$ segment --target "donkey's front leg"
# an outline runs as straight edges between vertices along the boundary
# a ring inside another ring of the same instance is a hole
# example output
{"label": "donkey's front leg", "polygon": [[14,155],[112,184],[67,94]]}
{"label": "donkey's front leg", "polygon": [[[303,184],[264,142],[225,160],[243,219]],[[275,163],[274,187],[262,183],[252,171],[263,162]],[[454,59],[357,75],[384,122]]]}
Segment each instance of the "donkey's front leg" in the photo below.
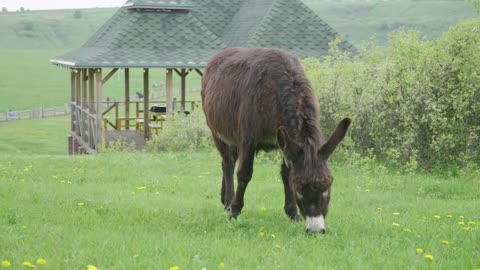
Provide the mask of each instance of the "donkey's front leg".
{"label": "donkey's front leg", "polygon": [[284,187],[285,198],[284,209],[285,212],[288,217],[293,221],[299,221],[300,217],[297,212],[297,206],[296,204],[295,195],[292,189],[289,184],[289,178],[290,170],[287,166],[285,162],[283,162],[281,168],[281,175]]}
{"label": "donkey's front leg", "polygon": [[238,168],[237,173],[237,189],[233,200],[231,204],[231,217],[236,218],[240,214],[242,209],[244,205],[244,195],[248,184],[252,177],[253,171],[253,166],[255,151],[254,143],[253,142],[246,144],[242,144],[239,148]]}

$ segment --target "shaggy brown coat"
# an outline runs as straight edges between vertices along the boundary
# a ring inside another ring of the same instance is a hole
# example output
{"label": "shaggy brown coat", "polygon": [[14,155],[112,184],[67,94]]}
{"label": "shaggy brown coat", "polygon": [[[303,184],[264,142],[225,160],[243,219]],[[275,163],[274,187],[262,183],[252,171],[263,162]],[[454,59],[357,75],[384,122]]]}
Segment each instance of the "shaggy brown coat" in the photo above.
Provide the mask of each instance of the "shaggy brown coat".
{"label": "shaggy brown coat", "polygon": [[[350,123],[350,119],[344,119],[335,132],[329,142],[325,143],[319,124],[318,104],[308,80],[299,61],[292,55],[279,49],[263,48],[250,49],[236,48],[228,48],[215,55],[208,64],[202,79],[202,95],[203,109],[216,146],[222,157],[223,179],[222,183],[221,200],[225,207],[231,207],[232,216],[236,217],[241,212],[245,190],[253,172],[253,163],[255,152],[259,150],[269,150],[280,147],[286,157],[282,165],[282,176],[285,192],[285,211],[293,220],[298,218],[295,202],[296,200],[303,215],[326,215],[330,194],[324,198],[318,198],[318,194],[324,194],[329,191],[333,179],[326,163],[328,157],[342,139]],[[237,176],[238,180],[237,191],[234,198],[233,187],[233,169],[238,158]],[[316,202],[303,203],[305,196]]]}

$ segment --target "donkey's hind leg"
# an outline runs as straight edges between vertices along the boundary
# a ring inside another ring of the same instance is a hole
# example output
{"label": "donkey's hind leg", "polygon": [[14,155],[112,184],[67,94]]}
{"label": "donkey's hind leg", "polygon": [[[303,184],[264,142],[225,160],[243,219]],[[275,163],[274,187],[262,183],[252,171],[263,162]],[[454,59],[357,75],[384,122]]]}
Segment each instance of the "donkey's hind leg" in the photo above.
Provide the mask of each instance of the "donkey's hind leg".
{"label": "donkey's hind leg", "polygon": [[255,146],[253,142],[244,143],[239,146],[239,156],[238,160],[239,162],[237,170],[237,187],[236,192],[231,204],[231,217],[236,218],[240,214],[242,209],[244,205],[244,195],[248,184],[252,177],[253,173],[253,165],[255,153]]}
{"label": "donkey's hind leg", "polygon": [[217,137],[213,136],[214,142],[222,158],[222,167],[223,175],[222,179],[221,196],[221,202],[225,207],[225,209],[229,208],[234,195],[234,187],[233,176],[235,164],[237,157],[237,149],[226,144]]}

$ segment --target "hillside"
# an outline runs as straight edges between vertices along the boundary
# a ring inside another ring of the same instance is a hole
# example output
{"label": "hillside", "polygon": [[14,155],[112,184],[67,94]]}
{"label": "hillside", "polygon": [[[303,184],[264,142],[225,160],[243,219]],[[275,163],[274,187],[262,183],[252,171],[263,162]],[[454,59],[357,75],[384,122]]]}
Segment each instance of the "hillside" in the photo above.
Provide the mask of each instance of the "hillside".
{"label": "hillside", "polygon": [[303,0],[309,6],[345,38],[356,45],[373,37],[381,46],[386,44],[388,32],[400,29],[412,29],[419,30],[428,40],[439,36],[446,31],[452,26],[457,24],[462,21],[478,16],[472,4],[466,2],[462,0],[449,0],[441,1],[423,0],[369,1],[341,1]]}
{"label": "hillside", "polygon": [[[348,39],[354,44],[358,44],[369,39],[376,34],[376,40],[381,44],[385,44],[387,33],[400,28],[420,30],[427,38],[433,38],[438,36],[460,21],[475,17],[477,15],[472,5],[461,0],[429,1],[364,1],[360,2],[349,1],[303,0],[310,7],[343,36]],[[113,15],[115,9],[103,8],[99,9],[87,9],[81,10],[81,18],[74,18],[75,10],[59,10],[0,13],[0,49],[72,49],[82,45],[100,25]]]}
{"label": "hillside", "polygon": [[0,49],[26,49],[33,50],[72,49],[81,46],[91,34],[97,30],[103,23],[113,15],[116,9],[101,8],[96,9],[88,9],[80,10],[81,18],[74,18],[75,10],[56,10],[40,11],[18,12],[4,12],[0,13]]}

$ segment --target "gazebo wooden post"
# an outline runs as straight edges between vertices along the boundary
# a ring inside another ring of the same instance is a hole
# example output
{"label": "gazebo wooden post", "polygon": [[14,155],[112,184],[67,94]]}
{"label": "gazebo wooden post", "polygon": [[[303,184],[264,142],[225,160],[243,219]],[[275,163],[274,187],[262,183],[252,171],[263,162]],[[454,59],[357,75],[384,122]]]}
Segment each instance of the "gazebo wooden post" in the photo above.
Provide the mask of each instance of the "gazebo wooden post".
{"label": "gazebo wooden post", "polygon": [[[129,72],[129,68],[125,68],[124,72],[125,88],[125,117],[128,119],[130,116],[130,91]],[[128,131],[129,127],[129,122],[131,122],[127,120],[126,123],[126,128]]]}
{"label": "gazebo wooden post", "polygon": [[87,108],[87,79],[88,81],[87,73],[87,69],[83,68],[82,70],[81,68],[82,80],[81,85],[82,89],[82,93],[81,108],[82,108],[81,113],[81,119],[82,117],[81,126],[81,134],[82,140],[88,144],[89,140],[89,138],[87,138],[87,134],[88,130],[87,131],[88,125],[88,116],[85,112]]}
{"label": "gazebo wooden post", "polygon": [[167,69],[166,78],[166,103],[167,101],[166,107],[166,111],[167,115],[171,115],[173,110],[173,70],[174,69],[171,68]]}
{"label": "gazebo wooden post", "polygon": [[144,68],[143,73],[143,77],[144,97],[144,138],[145,140],[150,139],[149,119],[149,70],[148,68]]}
{"label": "gazebo wooden post", "polygon": [[72,69],[71,68],[70,77],[70,82],[71,96],[70,100],[71,116],[71,127],[70,131],[73,132],[75,131],[74,118],[75,120],[75,109],[73,105],[75,103],[76,95],[76,90],[75,88],[76,84],[75,79],[76,81],[76,74],[74,70]]}
{"label": "gazebo wooden post", "polygon": [[75,112],[76,118],[75,116],[76,122],[76,135],[81,138],[81,121],[82,123],[81,115],[81,111],[79,110],[81,107],[81,72],[80,68],[75,70],[76,74],[76,103]]}
{"label": "gazebo wooden post", "polygon": [[71,96],[70,100],[71,116],[71,126],[70,133],[68,137],[68,153],[71,155],[76,154],[78,148],[77,145],[75,138],[73,135],[76,131],[76,123],[78,120],[76,122],[76,113],[75,115],[76,109],[75,105],[76,103],[77,91],[76,87],[77,75],[76,71],[73,69],[71,69],[70,74],[70,80]]}
{"label": "gazebo wooden post", "polygon": [[185,111],[185,107],[186,89],[186,77],[188,74],[185,69],[182,69],[181,74],[182,72],[181,81],[181,110]]}
{"label": "gazebo wooden post", "polygon": [[102,129],[103,115],[102,117],[103,111],[102,107],[103,93],[102,71],[101,67],[95,71],[96,87],[96,134],[93,135],[97,138],[96,140],[97,144],[95,147],[96,151],[99,152],[104,149],[105,146],[104,141]]}
{"label": "gazebo wooden post", "polygon": [[95,126],[95,121],[92,121],[91,117],[95,114],[96,109],[95,108],[95,86],[94,69],[89,67],[88,72],[88,97],[89,101],[88,106],[88,129],[89,147],[93,149],[95,149],[97,143],[96,142]]}

